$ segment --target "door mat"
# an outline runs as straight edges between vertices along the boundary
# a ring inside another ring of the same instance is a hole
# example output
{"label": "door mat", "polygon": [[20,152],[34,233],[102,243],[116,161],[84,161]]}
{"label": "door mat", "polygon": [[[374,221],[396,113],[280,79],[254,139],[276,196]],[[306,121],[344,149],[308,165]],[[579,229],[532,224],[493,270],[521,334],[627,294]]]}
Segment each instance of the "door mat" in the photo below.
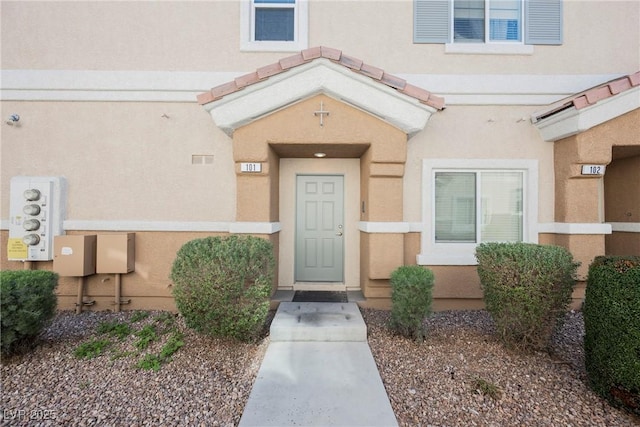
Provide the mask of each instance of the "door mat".
{"label": "door mat", "polygon": [[346,291],[295,291],[292,302],[322,302],[343,303],[347,303],[348,299]]}

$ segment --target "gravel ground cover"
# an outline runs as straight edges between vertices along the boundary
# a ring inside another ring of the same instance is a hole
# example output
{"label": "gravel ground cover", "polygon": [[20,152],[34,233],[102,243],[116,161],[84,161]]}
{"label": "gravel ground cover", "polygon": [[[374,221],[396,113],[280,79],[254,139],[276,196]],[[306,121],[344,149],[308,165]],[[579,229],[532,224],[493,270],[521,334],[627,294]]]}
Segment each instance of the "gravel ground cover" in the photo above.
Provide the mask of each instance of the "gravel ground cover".
{"label": "gravel ground cover", "polygon": [[[95,330],[105,321],[128,322],[136,331],[153,322],[164,313],[152,312],[144,319],[132,322],[133,312],[87,312],[79,315],[61,311],[43,334],[37,347],[25,355],[3,358],[1,366],[2,394],[0,401],[3,425],[63,426],[237,426],[269,341],[266,332],[260,342],[248,344],[202,337],[187,329],[179,316],[173,327],[184,334],[184,344],[159,371],[138,369],[135,365],[146,354],[157,354],[169,334],[164,335],[142,352],[136,353],[135,334],[114,342],[103,354],[92,359],[77,359],[73,353],[79,345],[101,335]],[[362,310],[369,330],[369,343],[400,426],[625,426],[640,425],[640,421],[610,406],[591,392],[586,385],[582,346],[583,325],[581,313],[569,313],[563,329],[555,337],[553,354],[524,355],[510,352],[501,347],[492,335],[493,323],[485,311],[438,312],[427,320],[428,338],[421,344],[391,334],[385,327],[390,313],[376,310]]]}

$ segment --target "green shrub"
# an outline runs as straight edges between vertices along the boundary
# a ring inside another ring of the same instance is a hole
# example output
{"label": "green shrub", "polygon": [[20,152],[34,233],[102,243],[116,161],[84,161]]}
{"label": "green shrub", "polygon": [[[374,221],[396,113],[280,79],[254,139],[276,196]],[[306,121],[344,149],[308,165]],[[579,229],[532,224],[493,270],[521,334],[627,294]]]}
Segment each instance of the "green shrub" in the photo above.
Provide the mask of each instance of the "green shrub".
{"label": "green shrub", "polygon": [[186,325],[206,335],[228,337],[246,341],[253,339],[260,333],[267,317],[274,273],[274,257],[271,243],[266,240],[250,236],[233,236],[226,237],[210,237],[189,241],[178,251],[170,276],[174,283],[173,292],[178,310],[184,316]]}
{"label": "green shrub", "polygon": [[432,296],[432,290],[434,283],[434,277],[432,271],[416,265],[399,267],[391,274],[392,304],[390,326],[392,330],[404,336],[422,340],[424,336],[423,320],[431,312]]}
{"label": "green shrub", "polygon": [[136,363],[136,367],[140,369],[147,370],[152,370],[156,372],[160,370],[162,363],[161,359],[156,355],[152,354],[148,354]]}
{"label": "green shrub", "polygon": [[58,274],[49,271],[35,270],[22,270],[18,271],[0,271],[0,294],[1,342],[2,353],[8,354],[14,351],[23,344],[28,342],[38,335],[55,314],[57,299],[55,292],[58,280]]}
{"label": "green shrub", "polygon": [[95,339],[81,344],[75,349],[74,353],[75,357],[81,359],[91,359],[98,356],[102,354],[105,349],[111,345],[111,341],[104,339],[101,340]]}
{"label": "green shrub", "polygon": [[101,334],[106,334],[112,337],[116,337],[120,340],[122,340],[132,333],[132,330],[129,324],[125,322],[112,321],[106,321],[99,324],[97,328],[97,332]]}
{"label": "green shrub", "polygon": [[158,336],[155,329],[153,325],[145,325],[141,330],[136,332],[135,334],[139,339],[134,343],[135,347],[140,350],[144,350],[153,342],[158,340]]}
{"label": "green shrub", "polygon": [[136,310],[132,315],[130,319],[131,323],[136,323],[140,321],[145,319],[151,315],[148,311],[144,311]]}
{"label": "green shrub", "polygon": [[574,262],[571,254],[563,247],[520,243],[482,243],[477,248],[478,270],[486,308],[493,318],[499,337],[506,346],[529,350],[538,350],[547,349],[553,332],[563,319],[572,295],[578,263]]}
{"label": "green shrub", "polygon": [[174,331],[174,333],[170,337],[162,348],[159,357],[162,361],[168,361],[174,353],[184,346],[184,338],[182,333],[178,331]]}
{"label": "green shrub", "polygon": [[615,405],[624,407],[640,416],[640,256],[630,257],[597,257],[590,265],[583,312],[585,325],[585,364],[592,388]]}

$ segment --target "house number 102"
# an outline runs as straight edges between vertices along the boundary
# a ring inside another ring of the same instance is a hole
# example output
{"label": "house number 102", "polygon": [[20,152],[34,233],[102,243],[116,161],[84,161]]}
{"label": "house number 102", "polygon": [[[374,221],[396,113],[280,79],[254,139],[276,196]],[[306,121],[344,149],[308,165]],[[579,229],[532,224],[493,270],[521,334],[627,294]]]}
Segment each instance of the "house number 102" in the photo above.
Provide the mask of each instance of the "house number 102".
{"label": "house number 102", "polygon": [[604,165],[582,165],[582,169],[581,174],[584,175],[604,175],[606,166]]}

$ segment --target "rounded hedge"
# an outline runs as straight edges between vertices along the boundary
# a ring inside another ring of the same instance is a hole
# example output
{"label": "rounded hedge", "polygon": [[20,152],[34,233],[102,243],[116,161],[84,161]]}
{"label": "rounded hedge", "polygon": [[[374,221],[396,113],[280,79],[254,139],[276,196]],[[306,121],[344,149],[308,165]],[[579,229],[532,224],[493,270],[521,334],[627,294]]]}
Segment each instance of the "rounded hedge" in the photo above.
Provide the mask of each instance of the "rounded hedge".
{"label": "rounded hedge", "polygon": [[602,256],[595,259],[590,265],[585,296],[584,311],[585,335],[584,340],[586,368],[592,389],[615,405],[621,406],[640,416],[640,256],[620,257],[606,257]]}
{"label": "rounded hedge", "polygon": [[15,351],[23,345],[39,335],[42,330],[55,314],[57,303],[57,297],[55,293],[55,289],[58,283],[58,275],[52,271],[32,270],[20,270],[16,271],[0,271],[0,307],[1,329],[0,333],[2,353],[8,354]]}
{"label": "rounded hedge", "polygon": [[415,265],[397,267],[392,273],[390,280],[392,292],[392,304],[390,328],[398,334],[421,341],[424,337],[423,320],[431,313],[432,291],[434,284],[434,276],[431,270]]}
{"label": "rounded hedge", "polygon": [[256,338],[261,331],[267,317],[275,267],[272,244],[267,240],[251,236],[239,236],[233,235],[228,237],[210,237],[193,240],[184,244],[177,254],[170,276],[174,284],[173,293],[178,310],[184,316],[186,324],[197,331],[212,336],[229,337],[245,341]]}
{"label": "rounded hedge", "polygon": [[483,243],[476,248],[477,267],[486,308],[493,318],[500,339],[506,346],[531,350],[542,350],[547,348],[553,332],[563,319],[571,299],[576,280],[576,271],[579,263],[575,263],[570,252],[563,247],[525,243]]}

